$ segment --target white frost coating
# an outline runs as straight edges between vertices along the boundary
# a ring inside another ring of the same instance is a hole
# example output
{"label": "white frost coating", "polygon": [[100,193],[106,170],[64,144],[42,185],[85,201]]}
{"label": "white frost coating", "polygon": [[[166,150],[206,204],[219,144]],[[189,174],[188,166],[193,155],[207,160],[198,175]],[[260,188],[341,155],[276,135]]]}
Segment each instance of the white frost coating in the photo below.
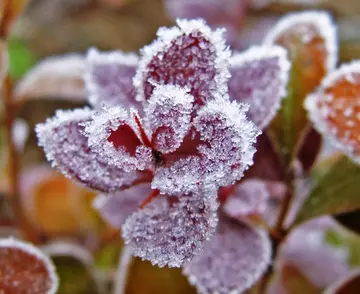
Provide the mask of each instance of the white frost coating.
{"label": "white frost coating", "polygon": [[145,260],[151,261],[153,265],[175,267],[180,267],[183,263],[192,259],[203,247],[205,242],[213,235],[218,221],[217,214],[218,205],[216,198],[216,190],[211,190],[207,189],[186,195],[177,195],[178,202],[170,204],[171,200],[164,196],[160,196],[154,200],[143,209],[135,213],[127,219],[122,231],[125,242],[132,250],[133,254]]}
{"label": "white frost coating", "polygon": [[232,184],[243,176],[244,172],[253,164],[253,156],[256,150],[254,146],[257,136],[261,133],[252,122],[247,119],[246,114],[248,106],[234,101],[229,103],[225,96],[217,97],[214,101],[207,102],[207,105],[200,110],[194,122],[194,126],[200,135],[202,141],[206,143],[198,145],[198,150],[202,157],[202,164],[204,169],[206,180],[210,183],[214,183],[218,186],[226,186]]}
{"label": "white frost coating", "polygon": [[20,119],[16,119],[16,120],[13,126],[12,133],[13,140],[18,152],[23,152],[24,150],[25,144],[29,136],[29,127],[26,122],[25,120]]}
{"label": "white frost coating", "polygon": [[[287,91],[287,86],[289,78],[289,73],[291,66],[287,56],[287,51],[282,47],[274,45],[266,46],[254,46],[242,53],[233,54],[230,60],[230,69],[232,76],[229,82],[230,91],[234,97],[229,97],[240,102],[245,102],[250,104],[249,116],[256,124],[260,129],[264,129],[270,122],[280,107],[282,98],[286,97]],[[237,90],[242,88],[243,84],[246,91],[252,90],[248,97],[236,96],[239,95]],[[242,80],[236,79],[237,70],[239,70],[241,75]],[[251,80],[248,81],[244,78],[248,76]],[[256,77],[251,75],[252,72],[256,73]],[[231,91],[233,85],[235,91]]]}
{"label": "white frost coating", "polygon": [[338,54],[337,35],[337,30],[329,13],[324,11],[307,11],[305,12],[291,13],[280,19],[280,20],[270,32],[269,32],[264,41],[264,45],[270,45],[276,43],[276,39],[282,34],[292,28],[295,28],[300,25],[306,24],[310,24],[315,26],[317,30],[320,35],[324,40],[328,55],[327,54],[326,67],[328,72],[330,72],[336,68]]}
{"label": "white frost coating", "polygon": [[100,52],[96,48],[92,48],[87,52],[85,78],[85,85],[87,89],[89,102],[95,107],[103,106],[101,104],[114,105],[119,105],[127,108],[132,107],[137,104],[135,100],[135,92],[132,83],[132,79],[135,74],[139,59],[137,55],[133,53],[123,53],[122,51]]}
{"label": "white frost coating", "polygon": [[59,286],[59,280],[57,276],[55,267],[51,261],[48,256],[47,256],[38,249],[31,244],[22,242],[17,240],[13,238],[9,238],[5,239],[0,239],[0,248],[14,248],[19,250],[29,255],[34,256],[40,260],[45,266],[51,283],[51,287],[47,293],[48,294],[56,294]]}
{"label": "white frost coating", "polygon": [[229,216],[234,218],[245,217],[249,215],[257,214],[260,215],[266,212],[268,205],[267,201],[268,201],[270,197],[270,193],[264,181],[257,179],[250,179],[243,181],[237,185],[232,195],[228,198],[223,207],[224,212]]}
{"label": "white frost coating", "polygon": [[135,172],[125,174],[124,170],[107,164],[103,160],[99,155],[89,150],[88,144],[88,140],[82,133],[84,127],[80,125],[91,119],[93,112],[88,108],[83,108],[70,111],[57,111],[55,117],[47,119],[45,123],[38,124],[35,129],[38,137],[38,141],[39,146],[43,147],[47,158],[51,162],[53,167],[55,167],[67,177],[81,182],[91,188],[106,192],[110,192],[130,185],[140,176]]}
{"label": "white frost coating", "polygon": [[169,153],[174,151],[179,148],[185,136],[188,132],[190,127],[191,113],[193,109],[193,104],[194,99],[192,95],[188,94],[189,89],[186,89],[171,85],[167,85],[163,86],[159,86],[155,88],[151,97],[148,101],[145,111],[150,130],[152,131],[152,139],[155,150],[165,153]]}
{"label": "white frost coating", "polygon": [[178,27],[166,28],[163,27],[159,29],[157,33],[158,39],[151,44],[143,48],[141,52],[142,54],[137,72],[133,80],[134,86],[138,90],[136,98],[139,101],[145,101],[144,92],[144,77],[147,71],[147,67],[154,57],[157,56],[161,57],[177,38],[183,35],[188,35],[194,32],[199,32],[209,41],[211,45],[215,46],[215,61],[216,75],[214,79],[216,86],[216,92],[227,92],[227,82],[230,76],[228,68],[228,63],[231,53],[225,42],[223,35],[226,30],[220,29],[213,31],[207,26],[203,20],[190,20],[178,19],[177,22]]}
{"label": "white frost coating", "polygon": [[[151,149],[141,144],[140,137],[138,131],[138,127],[132,115],[130,115],[125,109],[116,106],[110,107],[106,107],[104,106],[101,112],[97,112],[92,116],[92,120],[86,123],[84,133],[87,137],[89,146],[93,151],[103,158],[109,164],[122,169],[128,172],[136,170],[143,170],[149,167],[152,161],[152,154]],[[138,144],[136,147],[136,151],[134,156],[129,153],[124,146],[119,146],[117,149],[112,142],[108,141],[108,139],[112,131],[116,131],[120,126],[129,126],[128,134],[124,134],[124,142],[127,140],[137,140]]]}
{"label": "white frost coating", "polygon": [[116,228],[120,228],[131,214],[136,211],[139,206],[146,197],[151,191],[150,183],[146,183],[144,184],[139,184],[135,186],[119,192],[112,194],[101,194],[96,197],[93,202],[93,207],[98,210],[103,219],[112,226]]}
{"label": "white frost coating", "polygon": [[15,91],[14,95],[16,98],[21,100],[31,98],[59,98],[68,100],[81,102],[85,101],[84,77],[85,71],[85,60],[83,56],[78,54],[69,54],[62,56],[49,57],[41,61],[28,72],[17,85]]}
{"label": "white frost coating", "polygon": [[[333,99],[333,97],[325,94],[326,89],[334,85],[338,80],[344,78],[349,80],[354,73],[360,75],[360,59],[347,64],[343,64],[340,68],[327,75],[323,80],[317,91],[307,96],[304,102],[304,108],[308,111],[308,115],[317,130],[326,137],[329,143],[346,154],[357,163],[360,163],[360,155],[356,155],[354,152],[354,142],[348,139],[338,137],[336,128],[333,128],[329,126],[326,120],[329,115],[331,115],[331,111],[325,106],[319,107],[319,103]],[[356,119],[356,114],[353,114],[349,120],[351,123],[351,119]],[[356,103],[356,97],[354,97],[354,103]]]}
{"label": "white frost coating", "polygon": [[191,262],[185,264],[183,268],[183,272],[188,278],[190,283],[196,287],[199,293],[206,294],[240,294],[255,284],[256,282],[266,270],[271,260],[271,242],[266,232],[241,222],[225,218],[221,218],[218,227],[218,231],[204,247],[203,251],[198,254]]}

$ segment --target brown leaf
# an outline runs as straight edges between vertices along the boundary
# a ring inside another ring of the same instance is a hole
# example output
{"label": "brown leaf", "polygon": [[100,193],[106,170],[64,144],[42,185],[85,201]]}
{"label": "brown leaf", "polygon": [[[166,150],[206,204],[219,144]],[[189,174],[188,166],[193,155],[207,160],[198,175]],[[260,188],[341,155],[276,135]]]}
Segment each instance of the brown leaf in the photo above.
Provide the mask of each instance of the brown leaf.
{"label": "brown leaf", "polygon": [[346,278],[341,280],[336,283],[331,287],[324,292],[324,294],[358,294],[360,290],[360,272],[358,269],[353,271],[353,273],[349,275],[350,276]]}
{"label": "brown leaf", "polygon": [[0,89],[1,89],[3,82],[8,70],[8,60],[7,47],[4,41],[2,40],[0,40]]}
{"label": "brown leaf", "polygon": [[55,294],[58,287],[58,280],[56,276],[54,267],[47,256],[44,255],[40,250],[33,246],[13,239],[0,239],[0,288],[2,293],[24,293]]}

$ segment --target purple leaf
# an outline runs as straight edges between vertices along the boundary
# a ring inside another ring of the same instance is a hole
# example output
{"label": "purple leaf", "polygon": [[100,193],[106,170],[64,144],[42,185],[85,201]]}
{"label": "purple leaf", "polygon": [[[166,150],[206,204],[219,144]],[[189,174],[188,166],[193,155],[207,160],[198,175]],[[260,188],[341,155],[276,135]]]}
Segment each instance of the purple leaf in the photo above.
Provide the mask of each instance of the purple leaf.
{"label": "purple leaf", "polygon": [[265,232],[240,222],[226,218],[222,218],[219,223],[218,231],[204,247],[203,251],[196,256],[192,261],[184,265],[184,273],[188,278],[191,284],[197,287],[199,293],[217,293],[221,294],[232,293],[241,293],[252,286],[261,276],[266,270],[271,258],[271,243]]}
{"label": "purple leaf", "polygon": [[148,101],[147,107],[145,109],[149,126],[152,132],[152,145],[155,150],[165,153],[169,153],[174,151],[179,148],[185,136],[188,132],[190,127],[191,113],[193,109],[192,105],[194,98],[188,94],[186,90],[176,86],[169,85],[167,86],[159,86],[155,88],[151,97]]}
{"label": "purple leaf", "polygon": [[238,53],[233,55],[230,60],[230,66],[231,78],[229,82],[229,91],[231,99],[239,102],[248,103],[250,107],[248,114],[249,118],[261,129],[265,128],[275,116],[278,109],[280,108],[281,100],[286,94],[286,88],[288,81],[290,66],[286,51],[282,48],[278,46],[264,46],[262,47],[253,47],[242,53]]}
{"label": "purple leaf", "polygon": [[180,267],[184,262],[192,259],[202,248],[204,244],[214,233],[217,222],[217,216],[216,212],[218,207],[216,200],[216,192],[207,190],[202,192],[192,193],[185,195],[176,195],[175,200],[172,201],[174,197],[160,196],[154,200],[143,209],[130,216],[123,227],[123,237],[126,244],[130,246],[134,255],[142,258],[142,259],[151,261],[153,265],[175,267]]}
{"label": "purple leaf", "polygon": [[87,55],[87,69],[85,77],[85,80],[90,102],[94,107],[99,108],[104,104],[110,106],[121,106],[125,108],[133,107],[142,112],[142,106],[139,102],[135,100],[136,93],[132,83],[132,80],[135,75],[138,64],[138,57],[132,53],[124,53],[120,51],[104,52],[100,52],[95,49],[90,49]]}
{"label": "purple leaf", "polygon": [[45,123],[37,125],[36,130],[39,141],[39,145],[43,147],[48,160],[60,171],[68,177],[79,181],[89,187],[95,189],[105,192],[115,191],[129,186],[134,182],[139,180],[144,175],[137,172],[127,173],[123,170],[107,164],[103,160],[99,155],[91,151],[88,145],[88,139],[83,134],[84,128],[81,124],[90,120],[93,112],[87,108],[70,111],[58,111],[54,117],[47,120]]}
{"label": "purple leaf", "polygon": [[151,186],[147,183],[145,184],[140,184],[122,191],[107,195],[105,194],[98,195],[93,202],[93,206],[97,209],[104,220],[112,226],[116,228],[120,228],[124,224],[126,220],[132,213],[136,211],[139,206],[146,197],[151,191]]}
{"label": "purple leaf", "polygon": [[228,64],[228,60],[230,56],[230,52],[226,46],[222,35],[224,30],[211,31],[202,20],[177,20],[178,27],[169,28],[161,28],[158,32],[158,39],[150,45],[143,48],[143,56],[140,61],[138,70],[134,80],[134,85],[138,90],[138,100],[141,101],[149,99],[156,84],[171,84],[189,88],[191,93],[195,99],[195,104],[199,105],[203,105],[206,101],[211,99],[214,93],[223,92],[227,91],[226,83],[229,77]]}

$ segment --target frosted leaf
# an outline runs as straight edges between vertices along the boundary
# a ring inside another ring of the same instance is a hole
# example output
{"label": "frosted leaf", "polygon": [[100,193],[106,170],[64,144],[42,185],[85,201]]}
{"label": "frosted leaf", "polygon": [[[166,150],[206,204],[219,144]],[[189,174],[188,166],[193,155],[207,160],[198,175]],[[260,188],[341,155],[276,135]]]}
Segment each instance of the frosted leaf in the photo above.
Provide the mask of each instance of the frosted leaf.
{"label": "frosted leaf", "polygon": [[264,181],[255,179],[248,179],[235,186],[234,190],[230,197],[228,198],[223,207],[225,213],[229,216],[234,218],[243,217],[250,215],[258,214],[260,215],[264,213],[267,209],[267,203],[270,197],[270,192]]}
{"label": "frosted leaf", "polygon": [[214,183],[220,186],[226,186],[232,184],[243,176],[244,172],[253,164],[253,156],[256,151],[254,147],[257,137],[260,133],[251,121],[247,120],[246,113],[247,107],[242,104],[234,102],[228,102],[223,97],[224,101],[212,101],[199,111],[194,123],[194,127],[200,135],[200,142],[198,150],[202,158],[201,163],[206,179],[209,183]]}
{"label": "frosted leaf", "polygon": [[239,102],[246,103],[250,105],[248,116],[260,129],[264,129],[274,117],[281,104],[281,100],[286,94],[286,88],[288,81],[290,66],[285,49],[278,46],[264,46],[260,47],[252,47],[243,53],[238,53],[233,55],[230,60],[230,67],[231,77],[229,81],[229,94],[231,99]]}
{"label": "frosted leaf", "polygon": [[208,243],[205,244],[203,251],[198,254],[191,262],[185,264],[183,268],[184,273],[192,284],[197,288],[199,293],[216,293],[220,294],[235,293],[242,293],[256,282],[266,270],[271,260],[271,242],[265,231],[260,230],[243,223],[225,218],[221,218],[219,223],[217,232]]}
{"label": "frosted leaf", "polygon": [[149,167],[152,161],[152,152],[150,148],[144,146],[140,139],[139,129],[134,118],[135,113],[129,113],[120,107],[114,106],[112,107],[104,107],[102,111],[96,113],[92,116],[92,120],[85,124],[85,133],[88,138],[88,143],[91,150],[97,153],[105,161],[109,164],[115,166],[128,172],[135,170],[143,170]]}
{"label": "frosted leaf", "polygon": [[135,74],[138,63],[138,57],[132,53],[124,53],[120,51],[104,52],[100,52],[95,49],[89,49],[87,56],[87,69],[85,75],[85,80],[90,102],[94,107],[99,107],[105,104],[110,106],[115,105],[121,106],[125,108],[135,107],[137,110],[141,110],[142,106],[139,102],[135,100],[135,90],[132,83],[132,80]]}
{"label": "frosted leaf", "polygon": [[360,104],[358,100],[360,93],[360,61],[356,61],[342,66],[337,70],[332,72],[323,80],[321,85],[317,91],[306,98],[305,107],[308,111],[310,120],[314,123],[315,128],[335,146],[344,152],[357,163],[360,163]]}
{"label": "frosted leaf", "polygon": [[198,192],[185,195],[181,195],[176,203],[166,196],[160,196],[154,200],[143,209],[130,216],[123,227],[123,237],[126,244],[130,246],[134,255],[146,260],[151,261],[153,265],[175,267],[180,267],[184,262],[192,259],[202,248],[205,242],[211,237],[215,230],[217,223],[217,216],[216,212],[218,207],[216,200],[216,190],[198,191]]}
{"label": "frosted leaf", "polygon": [[226,28],[227,41],[231,43],[235,40],[238,31],[241,27],[243,23],[246,10],[246,1],[238,0],[221,0],[223,1],[215,0],[167,0],[164,2],[166,11],[172,19],[182,18],[191,19],[195,19],[200,18],[205,19],[208,24],[214,28],[218,27],[222,27]]}
{"label": "frosted leaf", "polygon": [[177,20],[178,27],[169,28],[161,28],[158,32],[158,39],[150,45],[143,48],[142,51],[143,56],[139,63],[139,67],[136,75],[134,79],[134,85],[138,90],[138,94],[137,99],[141,101],[150,98],[154,88],[154,84],[171,84],[178,85],[182,87],[188,87],[195,99],[195,103],[202,106],[207,100],[211,99],[214,93],[227,91],[227,82],[229,77],[228,64],[228,60],[230,56],[230,51],[226,46],[222,35],[224,31],[219,29],[213,32],[200,20]]}
{"label": "frosted leaf", "polygon": [[145,110],[149,126],[152,132],[152,146],[158,151],[165,153],[169,153],[174,151],[179,148],[185,136],[188,132],[190,127],[191,113],[193,109],[192,104],[194,99],[191,95],[187,94],[188,91],[177,86],[167,85],[165,86],[159,86],[155,88]]}
{"label": "frosted leaf", "polygon": [[4,84],[3,83],[3,81],[6,76],[8,70],[9,64],[7,49],[7,47],[4,41],[0,40],[0,85]]}
{"label": "frosted leaf", "polygon": [[[310,54],[314,54],[314,59],[322,60],[324,57],[324,63],[325,71],[328,72],[332,71],[335,67],[337,62],[337,43],[336,28],[329,13],[318,11],[307,11],[305,12],[291,13],[282,18],[269,33],[265,39],[263,44],[270,45],[276,43],[281,44],[285,44],[293,42],[297,39],[305,46],[305,50],[311,50]],[[314,76],[316,73],[312,73]]]}
{"label": "frosted leaf", "polygon": [[151,191],[151,188],[149,184],[140,184],[125,190],[116,193],[108,195],[103,194],[99,195],[95,199],[93,203],[94,208],[98,210],[103,219],[113,227],[121,227],[124,223],[128,216],[130,216],[139,206],[146,197]]}
{"label": "frosted leaf", "polygon": [[47,58],[41,61],[24,76],[17,85],[14,94],[17,100],[24,101],[28,99],[45,98],[55,98],[81,102],[85,101],[84,77],[85,69],[85,60],[83,56],[76,54],[69,54],[62,56],[56,56]]}
{"label": "frosted leaf", "polygon": [[[346,264],[349,257],[349,251],[344,247],[334,247],[326,243],[325,234],[328,229],[329,231],[329,217],[324,217],[310,222],[299,228],[289,235],[288,239],[281,248],[277,266],[281,266],[285,263],[290,263],[294,265],[315,285],[320,288],[326,287],[338,278],[346,276],[349,271],[349,266]],[[333,229],[336,229],[335,225],[333,220]]]}
{"label": "frosted leaf", "polygon": [[55,269],[49,258],[38,249],[32,245],[10,238],[8,239],[0,239],[0,288],[3,293],[40,293],[55,294],[57,291],[59,282],[55,272]]}
{"label": "frosted leaf", "polygon": [[87,108],[70,111],[58,111],[54,117],[49,119],[44,123],[36,125],[36,131],[39,141],[39,145],[43,147],[47,158],[52,164],[55,167],[65,175],[72,179],[77,180],[89,187],[95,189],[105,192],[115,191],[129,186],[140,178],[141,174],[137,172],[126,173],[123,169],[108,165],[101,156],[91,151],[88,145],[88,139],[83,134],[84,128],[81,124],[91,119],[93,112]]}

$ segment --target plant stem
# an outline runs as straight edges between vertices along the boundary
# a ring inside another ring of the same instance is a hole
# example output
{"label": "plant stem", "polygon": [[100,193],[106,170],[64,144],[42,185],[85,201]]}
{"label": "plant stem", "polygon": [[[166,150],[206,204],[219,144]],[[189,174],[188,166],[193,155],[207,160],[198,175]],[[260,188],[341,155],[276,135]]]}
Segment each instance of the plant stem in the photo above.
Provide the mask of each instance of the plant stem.
{"label": "plant stem", "polygon": [[[284,227],[286,219],[290,209],[292,201],[294,197],[294,173],[291,167],[287,173],[285,180],[287,186],[286,193],[281,205],[277,220],[273,229],[272,230],[273,251],[272,265],[278,254],[279,247],[286,238],[289,230]],[[271,265],[258,284],[258,294],[264,294],[268,287],[273,270]],[[274,238],[275,235],[278,238]]]}
{"label": "plant stem", "polygon": [[19,185],[20,167],[19,155],[16,148],[13,138],[13,128],[16,117],[17,110],[12,100],[13,94],[12,82],[9,76],[7,76],[4,81],[2,89],[3,93],[4,107],[5,110],[4,115],[6,140],[8,144],[8,158],[7,162],[8,166],[8,175],[10,198],[10,202],[15,216],[15,220],[19,228],[27,240],[37,243],[38,239],[38,235],[28,223],[23,210],[20,195]]}

